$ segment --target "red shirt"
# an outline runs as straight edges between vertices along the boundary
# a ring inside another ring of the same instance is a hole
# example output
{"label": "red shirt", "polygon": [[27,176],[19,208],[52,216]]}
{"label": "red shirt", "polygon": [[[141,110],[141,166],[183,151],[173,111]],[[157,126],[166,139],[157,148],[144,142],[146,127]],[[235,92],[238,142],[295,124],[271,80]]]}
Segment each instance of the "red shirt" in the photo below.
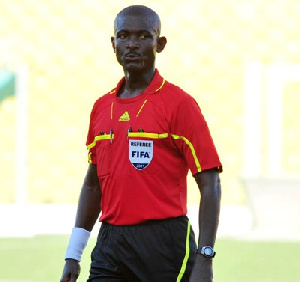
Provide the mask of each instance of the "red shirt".
{"label": "red shirt", "polygon": [[164,80],[156,69],[153,80],[144,93],[132,98],[119,98],[117,94],[125,80],[121,80],[115,89],[97,100],[91,113],[87,144],[89,151],[89,162],[97,165],[97,172],[102,192],[101,208],[103,212],[99,221],[104,221],[117,225],[126,225],[137,224],[150,219],[162,219],[179,216],[186,215],[187,211],[186,203],[187,191],[186,178],[189,168],[193,175],[204,170],[217,167],[221,171],[222,167],[207,125],[197,103],[193,98],[178,87]]}

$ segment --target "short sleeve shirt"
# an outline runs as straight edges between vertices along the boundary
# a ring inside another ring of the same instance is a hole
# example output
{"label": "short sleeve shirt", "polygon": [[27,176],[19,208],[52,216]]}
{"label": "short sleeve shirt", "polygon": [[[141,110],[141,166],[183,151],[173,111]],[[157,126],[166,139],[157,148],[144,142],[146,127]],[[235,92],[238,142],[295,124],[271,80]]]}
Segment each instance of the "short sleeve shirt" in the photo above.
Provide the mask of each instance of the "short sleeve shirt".
{"label": "short sleeve shirt", "polygon": [[187,191],[186,178],[189,169],[193,175],[199,172],[213,168],[217,168],[221,172],[222,166],[206,122],[196,101],[188,94],[178,87],[166,81],[156,70],[152,81],[144,93],[132,98],[118,98],[118,92],[126,80],[121,79],[116,88],[96,101],[90,116],[90,125],[86,142],[89,152],[89,162],[97,165],[97,172],[102,193],[101,205],[102,213],[100,220],[117,225],[127,225],[136,224],[153,219],[162,219],[179,216],[186,215],[187,211],[186,202]]}

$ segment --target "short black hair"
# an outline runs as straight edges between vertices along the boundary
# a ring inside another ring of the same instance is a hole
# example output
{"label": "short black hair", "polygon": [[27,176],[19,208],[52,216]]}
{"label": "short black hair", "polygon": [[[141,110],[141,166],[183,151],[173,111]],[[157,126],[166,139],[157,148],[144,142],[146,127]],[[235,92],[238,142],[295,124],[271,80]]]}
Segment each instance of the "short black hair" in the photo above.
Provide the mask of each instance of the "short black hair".
{"label": "short black hair", "polygon": [[130,6],[129,6],[120,11],[117,15],[114,22],[114,30],[116,30],[116,26],[118,18],[122,16],[125,16],[130,15],[128,16],[143,15],[149,17],[149,20],[151,20],[153,24],[153,28],[157,35],[158,36],[160,35],[161,27],[161,23],[160,19],[158,15],[155,11],[150,8],[143,5],[132,5]]}

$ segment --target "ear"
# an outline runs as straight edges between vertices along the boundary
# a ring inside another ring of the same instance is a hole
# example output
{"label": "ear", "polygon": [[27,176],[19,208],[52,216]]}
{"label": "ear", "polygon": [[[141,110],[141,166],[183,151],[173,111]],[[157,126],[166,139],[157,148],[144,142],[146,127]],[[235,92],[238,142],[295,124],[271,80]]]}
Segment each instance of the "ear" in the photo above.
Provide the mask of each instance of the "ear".
{"label": "ear", "polygon": [[165,47],[166,43],[167,45],[167,41],[166,37],[162,36],[164,37],[159,37],[157,40],[157,46],[156,50],[158,54],[159,53],[163,51]]}
{"label": "ear", "polygon": [[111,39],[111,43],[115,54],[115,39],[112,35]]}

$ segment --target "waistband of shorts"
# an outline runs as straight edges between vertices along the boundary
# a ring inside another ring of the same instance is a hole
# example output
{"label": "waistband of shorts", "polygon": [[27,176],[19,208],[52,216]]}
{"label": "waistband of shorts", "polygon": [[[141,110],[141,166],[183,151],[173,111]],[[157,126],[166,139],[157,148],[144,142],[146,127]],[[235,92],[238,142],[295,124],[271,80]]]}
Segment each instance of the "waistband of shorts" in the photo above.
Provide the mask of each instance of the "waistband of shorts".
{"label": "waistband of shorts", "polygon": [[179,217],[175,217],[164,219],[153,219],[147,220],[137,224],[127,225],[114,225],[104,221],[102,221],[102,226],[120,227],[124,227],[139,226],[153,225],[163,223],[161,224],[172,222],[180,222],[184,221],[185,222],[189,221],[188,217],[186,216],[177,216]]}

